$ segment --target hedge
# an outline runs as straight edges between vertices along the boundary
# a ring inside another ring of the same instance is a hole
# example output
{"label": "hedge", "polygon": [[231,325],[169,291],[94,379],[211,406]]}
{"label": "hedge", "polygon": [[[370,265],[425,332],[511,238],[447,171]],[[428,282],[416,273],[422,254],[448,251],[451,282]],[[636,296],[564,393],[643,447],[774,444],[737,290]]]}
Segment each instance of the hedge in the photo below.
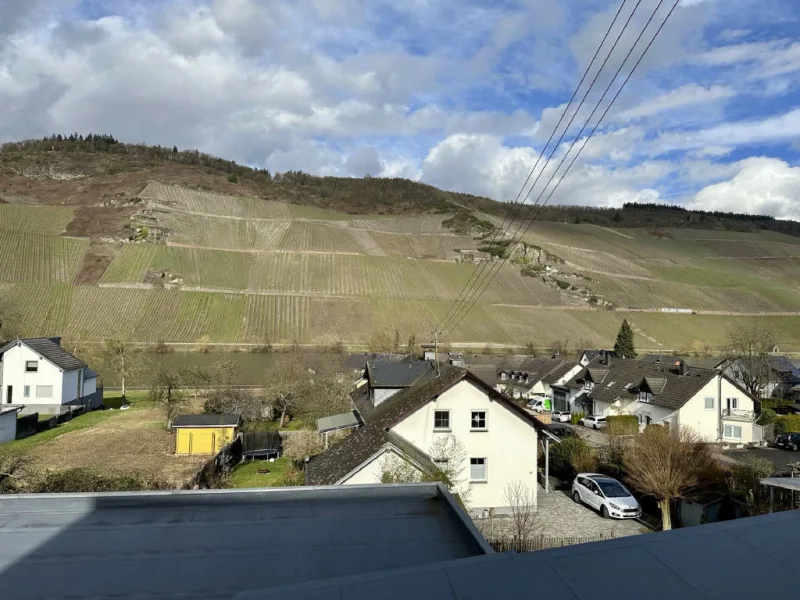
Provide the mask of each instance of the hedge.
{"label": "hedge", "polygon": [[634,415],[618,415],[616,416],[608,416],[606,420],[607,426],[607,432],[612,435],[635,435],[639,433],[639,425],[638,418]]}
{"label": "hedge", "polygon": [[777,434],[791,432],[800,432],[800,415],[784,415],[776,417],[775,422],[775,433]]}

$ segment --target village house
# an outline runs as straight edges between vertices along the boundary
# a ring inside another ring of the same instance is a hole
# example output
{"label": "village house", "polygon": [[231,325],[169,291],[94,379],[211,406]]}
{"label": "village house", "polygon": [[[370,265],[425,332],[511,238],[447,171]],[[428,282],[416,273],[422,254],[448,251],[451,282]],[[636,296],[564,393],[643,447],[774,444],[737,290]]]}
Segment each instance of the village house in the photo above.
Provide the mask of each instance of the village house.
{"label": "village house", "polygon": [[509,483],[520,480],[535,495],[537,487],[537,431],[545,428],[525,410],[468,370],[447,364],[436,367],[429,361],[429,366],[413,385],[386,398],[374,394],[372,389],[360,388],[352,395],[363,425],[323,454],[311,459],[306,468],[306,477],[308,485],[372,484],[380,482],[389,462],[400,459],[420,474],[434,473],[439,466],[455,457],[432,455],[439,441],[450,436],[456,437],[466,451],[462,464],[448,467],[462,472],[471,489],[469,503],[473,514],[506,509],[505,490]]}
{"label": "village house", "polygon": [[62,348],[60,344],[60,338],[32,338],[15,340],[0,348],[0,404],[3,408],[18,407],[24,415],[35,412],[46,414],[61,414],[69,411],[72,406],[86,405],[94,409],[102,404],[102,388],[97,385],[98,375],[87,364]]}
{"label": "village house", "polygon": [[554,400],[554,409],[576,413],[593,414],[593,403],[591,394],[596,382],[602,379],[606,372],[605,366],[611,360],[611,356],[607,354],[596,354],[591,360],[584,365],[572,370],[573,375],[568,379],[552,385]]}
{"label": "village house", "polygon": [[369,393],[369,400],[373,405],[377,406],[401,391],[410,387],[423,377],[434,371],[434,361],[420,361],[374,360],[367,362],[363,377]]}
{"label": "village house", "polygon": [[537,396],[549,396],[551,392],[550,384],[544,379],[557,380],[559,370],[574,368],[574,361],[559,357],[536,357],[525,355],[497,356],[493,355],[476,355],[466,359],[466,368],[496,390],[504,393],[513,398],[530,399]]}
{"label": "village house", "polygon": [[748,377],[750,369],[764,369],[763,378],[764,383],[761,387],[759,394],[761,398],[784,398],[791,399],[794,387],[800,385],[800,369],[787,358],[782,356],[769,356],[763,364],[760,359],[751,361],[745,358],[726,359],[718,363],[717,368],[744,388],[746,380],[756,381],[756,376]]}
{"label": "village house", "polygon": [[734,444],[760,443],[763,439],[762,428],[756,424],[758,400],[725,374],[716,370],[693,368],[680,361],[673,365],[655,364],[632,360],[612,359],[600,368],[588,368],[583,377],[589,384],[592,414],[601,416],[624,415],[636,415],[642,429],[651,424],[690,428],[707,441]]}

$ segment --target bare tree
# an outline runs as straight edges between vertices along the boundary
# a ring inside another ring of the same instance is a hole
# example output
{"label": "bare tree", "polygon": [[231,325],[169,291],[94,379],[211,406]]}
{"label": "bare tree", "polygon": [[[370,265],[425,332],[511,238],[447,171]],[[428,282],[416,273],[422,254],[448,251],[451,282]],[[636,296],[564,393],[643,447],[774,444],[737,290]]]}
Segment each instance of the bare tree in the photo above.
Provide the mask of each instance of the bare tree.
{"label": "bare tree", "polygon": [[186,403],[186,399],[181,389],[182,382],[177,372],[163,370],[159,370],[156,374],[152,381],[149,396],[149,400],[155,403],[162,409],[166,419],[166,426],[169,428],[174,417],[178,415]]}
{"label": "bare tree", "polygon": [[342,413],[352,409],[352,402],[350,395],[352,384],[352,378],[342,371],[338,361],[322,358],[312,364],[311,371],[304,375],[296,388],[296,392],[299,396],[296,408],[298,414],[308,421],[313,422],[322,417]]}
{"label": "bare tree", "polygon": [[672,499],[691,497],[706,481],[708,475],[715,468],[715,462],[708,445],[691,430],[684,428],[675,431],[660,427],[650,427],[637,437],[632,447],[627,450],[623,460],[629,483],[638,490],[653,497],[658,501],[662,514],[662,525],[664,530],[671,529],[671,519],[670,508]]}
{"label": "bare tree", "polygon": [[288,434],[283,443],[283,456],[291,460],[296,463],[303,463],[305,459],[316,455],[322,453],[324,448],[322,439],[318,433],[314,430],[302,430]]}
{"label": "bare tree", "polygon": [[139,375],[143,371],[142,354],[135,351],[131,344],[126,342],[120,337],[114,337],[106,340],[97,353],[97,358],[103,363],[109,366],[117,374],[120,379],[121,389],[121,394],[124,404],[126,401],[126,391],[129,381]]}
{"label": "bare tree", "polygon": [[753,321],[739,326],[729,334],[727,354],[730,361],[734,361],[740,365],[741,381],[749,392],[758,398],[769,380],[770,369],[769,360],[772,352],[776,345],[776,338],[774,332]]}
{"label": "bare tree", "polygon": [[276,358],[267,371],[265,385],[265,404],[275,412],[280,414],[279,426],[284,427],[286,415],[293,415],[301,401],[304,389],[307,389],[310,374],[305,366],[302,357],[294,351]]}
{"label": "bare tree", "polygon": [[511,519],[514,538],[520,541],[528,540],[536,530],[538,524],[536,498],[530,487],[520,480],[516,480],[507,484],[504,490],[504,499],[511,512]]}
{"label": "bare tree", "polygon": [[205,389],[212,381],[212,374],[208,370],[196,365],[196,366],[180,368],[178,373],[184,386],[194,389],[194,397],[197,398],[201,389]]}

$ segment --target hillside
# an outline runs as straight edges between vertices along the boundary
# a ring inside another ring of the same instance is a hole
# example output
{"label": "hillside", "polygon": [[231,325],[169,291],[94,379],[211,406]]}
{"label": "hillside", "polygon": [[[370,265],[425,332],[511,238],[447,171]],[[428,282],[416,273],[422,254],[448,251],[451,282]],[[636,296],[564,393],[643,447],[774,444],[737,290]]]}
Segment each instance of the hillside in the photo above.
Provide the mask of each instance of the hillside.
{"label": "hillside", "polygon": [[[106,135],[90,140],[51,140],[4,146],[0,156],[0,309],[14,316],[24,334],[61,334],[74,339],[98,342],[113,333],[134,341],[194,344],[313,344],[384,345],[396,335],[424,340],[486,254],[481,236],[501,221],[505,206],[484,198],[450,193],[405,180],[320,178],[298,173],[276,176],[196,153],[120,144]],[[623,317],[633,320],[641,348],[704,351],[723,346],[728,331],[737,321],[758,318],[777,329],[783,350],[800,352],[800,237],[788,234],[796,224],[727,215],[705,215],[633,205],[616,212],[572,209],[583,216],[564,225],[563,217],[535,224],[519,247],[503,249],[512,256],[474,310],[446,341],[453,344],[551,347],[556,342],[579,346],[609,345]],[[698,314],[667,314],[662,308],[684,309]],[[587,214],[610,219],[594,225]]]}

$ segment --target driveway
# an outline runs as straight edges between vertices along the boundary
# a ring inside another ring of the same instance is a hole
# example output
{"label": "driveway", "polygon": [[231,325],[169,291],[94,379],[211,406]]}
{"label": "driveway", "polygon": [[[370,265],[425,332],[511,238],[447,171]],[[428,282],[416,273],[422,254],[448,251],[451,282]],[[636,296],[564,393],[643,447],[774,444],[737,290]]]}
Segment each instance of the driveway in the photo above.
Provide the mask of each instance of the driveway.
{"label": "driveway", "polygon": [[760,458],[766,458],[772,462],[777,473],[786,472],[790,471],[786,464],[800,462],[800,452],[794,452],[777,448],[769,447],[771,448],[750,448],[724,451],[723,455],[734,460],[740,460],[749,456],[756,456]]}
{"label": "driveway", "polygon": [[566,491],[552,491],[547,495],[541,487],[538,494],[539,511],[542,534],[549,537],[559,537],[608,536],[621,537],[648,532],[648,528],[634,520],[626,520],[604,519],[594,510],[586,506],[575,503]]}
{"label": "driveway", "polygon": [[600,448],[609,445],[609,439],[607,435],[601,431],[588,428],[581,425],[573,425],[572,428],[578,435],[587,441],[589,445],[596,448]]}

